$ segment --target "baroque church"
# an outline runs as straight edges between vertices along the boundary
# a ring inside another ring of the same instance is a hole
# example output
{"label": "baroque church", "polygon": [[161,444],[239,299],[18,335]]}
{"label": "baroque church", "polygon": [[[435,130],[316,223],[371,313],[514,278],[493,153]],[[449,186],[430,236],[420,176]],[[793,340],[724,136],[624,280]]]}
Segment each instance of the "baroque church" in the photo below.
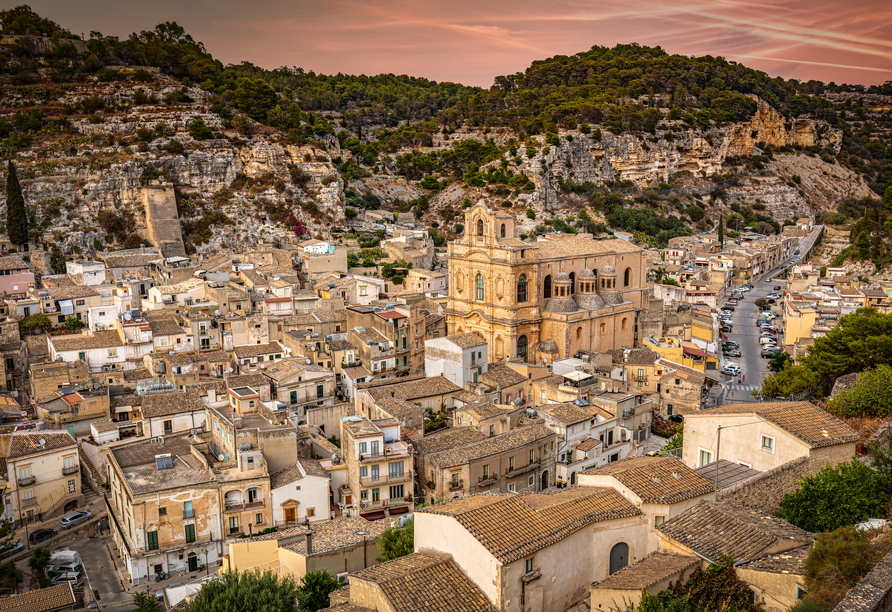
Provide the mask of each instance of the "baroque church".
{"label": "baroque church", "polygon": [[580,350],[604,351],[635,346],[635,310],[641,306],[646,264],[644,250],[623,239],[595,240],[589,233],[530,243],[515,238],[515,219],[509,215],[478,204],[465,211],[465,235],[448,245],[449,299],[447,310],[447,330],[449,334],[475,332],[487,341],[492,361],[508,360],[535,363],[547,363],[574,355]]}

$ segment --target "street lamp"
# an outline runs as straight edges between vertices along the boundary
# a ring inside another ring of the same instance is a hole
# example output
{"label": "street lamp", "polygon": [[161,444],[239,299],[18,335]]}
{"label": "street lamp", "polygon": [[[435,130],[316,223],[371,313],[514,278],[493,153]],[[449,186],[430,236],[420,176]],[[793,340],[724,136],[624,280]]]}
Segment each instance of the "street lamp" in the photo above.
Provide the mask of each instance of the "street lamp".
{"label": "street lamp", "polygon": [[366,541],[366,537],[369,532],[361,531],[356,531],[355,534],[363,537],[363,557],[364,561],[363,568],[365,569],[367,566]]}

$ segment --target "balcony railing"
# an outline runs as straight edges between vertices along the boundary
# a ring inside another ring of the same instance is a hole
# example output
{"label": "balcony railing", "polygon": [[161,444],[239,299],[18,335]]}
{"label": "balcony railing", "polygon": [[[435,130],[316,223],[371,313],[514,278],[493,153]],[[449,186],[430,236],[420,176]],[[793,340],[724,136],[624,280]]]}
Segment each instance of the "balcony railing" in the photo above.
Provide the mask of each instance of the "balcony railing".
{"label": "balcony railing", "polygon": [[364,486],[404,482],[410,479],[410,474],[406,472],[399,474],[391,474],[376,476],[360,477],[360,484]]}
{"label": "balcony railing", "polygon": [[63,475],[68,475],[73,474],[78,472],[79,468],[79,466],[75,465],[73,466],[67,466],[63,467],[62,471]]}
{"label": "balcony railing", "polygon": [[463,479],[459,479],[458,481],[451,481],[449,485],[449,490],[452,491],[461,490],[463,487]]}
{"label": "balcony railing", "polygon": [[362,510],[373,510],[380,509],[403,506],[412,502],[411,496],[407,496],[403,498],[395,498],[376,501],[362,501],[360,504]]}
{"label": "balcony railing", "polygon": [[506,476],[510,478],[518,476],[534,470],[538,468],[540,464],[538,463],[532,463],[525,466],[519,467],[512,470],[510,469],[506,471]]}
{"label": "balcony railing", "polygon": [[38,502],[35,498],[31,497],[29,498],[24,498],[22,502],[22,506],[25,507],[34,506],[38,504]]}
{"label": "balcony railing", "polygon": [[408,456],[408,449],[385,449],[385,452],[373,453],[368,453],[360,454],[360,462],[369,462],[378,461],[391,458],[399,458]]}
{"label": "balcony railing", "polygon": [[36,478],[32,474],[32,476],[18,478],[18,482],[19,486],[27,486],[32,485],[36,482]]}
{"label": "balcony railing", "polygon": [[233,502],[227,501],[225,504],[225,512],[233,512],[256,508],[262,508],[266,505],[263,500],[252,502]]}

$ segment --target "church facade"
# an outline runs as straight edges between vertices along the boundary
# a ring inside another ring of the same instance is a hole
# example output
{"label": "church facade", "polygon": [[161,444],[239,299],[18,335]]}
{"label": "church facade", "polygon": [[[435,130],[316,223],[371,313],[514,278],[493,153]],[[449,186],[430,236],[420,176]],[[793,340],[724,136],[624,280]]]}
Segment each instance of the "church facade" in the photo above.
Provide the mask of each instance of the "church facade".
{"label": "church facade", "polygon": [[635,309],[641,306],[646,264],[644,250],[622,239],[596,240],[586,234],[554,240],[527,243],[516,238],[514,217],[478,204],[466,211],[464,236],[448,245],[449,297],[447,312],[448,334],[476,332],[488,342],[490,359],[540,363],[575,355],[578,350],[604,351],[634,346]]}

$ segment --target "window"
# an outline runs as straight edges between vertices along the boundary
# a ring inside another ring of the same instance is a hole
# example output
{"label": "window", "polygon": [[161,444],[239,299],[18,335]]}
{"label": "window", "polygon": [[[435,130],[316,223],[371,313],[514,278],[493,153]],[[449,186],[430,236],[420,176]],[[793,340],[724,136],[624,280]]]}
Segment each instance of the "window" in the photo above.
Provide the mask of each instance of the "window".
{"label": "window", "polygon": [[550,298],[552,294],[552,279],[551,275],[547,275],[544,280],[543,287],[543,298]]}
{"label": "window", "polygon": [[[196,539],[195,525],[185,525],[184,529],[185,535],[186,543],[195,543]],[[237,522],[237,517],[232,517],[230,520],[230,524],[233,519]]]}
{"label": "window", "polygon": [[367,451],[367,443],[365,442],[360,442],[359,445],[359,452],[362,453],[366,453]]}
{"label": "window", "polygon": [[508,489],[509,492],[516,492],[516,489],[515,484],[511,483],[513,484],[509,484]]}
{"label": "window", "polygon": [[184,502],[184,518],[193,518],[193,513],[192,502],[190,501],[186,501],[188,502]]}
{"label": "window", "polygon": [[477,234],[478,238],[483,236],[484,228],[484,224],[482,219],[478,219],[477,224]]}
{"label": "window", "polygon": [[772,437],[763,435],[761,438],[761,449],[773,453],[774,451],[775,439]]}
{"label": "window", "polygon": [[801,601],[803,599],[807,596],[807,591],[806,589],[802,587],[797,585],[797,590],[796,597],[797,601]]}
{"label": "window", "polygon": [[117,354],[117,349],[113,349],[111,348],[107,350],[107,355],[108,359],[117,359],[118,355]]}
{"label": "window", "polygon": [[375,488],[373,489],[372,490],[372,502],[379,502],[380,500],[380,489],[376,488]]}
{"label": "window", "polygon": [[68,488],[68,492],[69,494],[73,494],[77,492],[76,481],[77,480],[72,479],[67,481]]}
{"label": "window", "polygon": [[[229,518],[229,534],[239,533],[239,525],[237,516],[233,516]],[[187,542],[189,541],[187,537]],[[193,528],[194,530],[194,525]]]}
{"label": "window", "polygon": [[360,466],[360,478],[364,478],[368,476],[368,470],[367,466]]}
{"label": "window", "polygon": [[263,514],[259,513],[255,515],[255,524],[259,525],[263,523]]}
{"label": "window", "polygon": [[527,574],[532,573],[534,568],[534,560],[531,558],[526,560],[525,565],[525,570]]}
{"label": "window", "polygon": [[672,415],[673,413],[673,405],[674,404],[671,403],[667,404],[667,413],[668,415]]}
{"label": "window", "polygon": [[147,542],[148,550],[159,550],[158,535],[157,531],[151,531],[146,534],[147,538]]}
{"label": "window", "polygon": [[712,460],[713,455],[711,451],[700,448],[699,452],[700,466],[704,466],[712,463],[713,459]]}
{"label": "window", "polygon": [[459,484],[459,473],[452,473],[451,476],[451,484],[452,488],[458,488]]}
{"label": "window", "polygon": [[158,513],[159,517],[168,515],[167,514],[167,508],[165,507],[159,507],[158,509]]}
{"label": "window", "polygon": [[664,523],[665,521],[665,516],[655,516],[654,519],[654,527],[658,527]]}
{"label": "window", "polygon": [[484,301],[484,279],[482,275],[478,273],[476,276],[476,291],[477,297],[475,298],[479,301]]}
{"label": "window", "polygon": [[85,304],[85,300],[76,300],[75,305],[78,306],[84,306]]}
{"label": "window", "polygon": [[500,237],[505,238],[506,236],[506,225],[503,223],[500,228]]}
{"label": "window", "polygon": [[390,499],[402,499],[404,495],[404,485],[396,485],[390,487]]}
{"label": "window", "polygon": [[79,352],[78,355],[78,359],[86,362],[86,353],[84,352]]}
{"label": "window", "polygon": [[517,357],[519,361],[526,362],[527,360],[528,339],[526,335],[521,335],[517,341]]}
{"label": "window", "polygon": [[295,391],[291,391],[290,394],[290,403],[292,404],[296,404],[297,402],[297,392]]}
{"label": "window", "polygon": [[398,478],[404,476],[404,463],[401,461],[397,462],[391,462],[388,467],[389,471],[389,478]]}
{"label": "window", "polygon": [[319,384],[316,388],[317,398],[323,398],[324,394],[324,385]]}
{"label": "window", "polygon": [[361,497],[360,495],[361,500],[367,500],[368,498],[368,491],[366,490],[362,490],[361,493]]}
{"label": "window", "polygon": [[518,281],[517,288],[517,303],[523,303],[527,301],[527,278],[525,274],[521,274]]}
{"label": "window", "polygon": [[379,480],[380,475],[379,474],[379,465],[376,464],[371,466],[371,477],[373,481],[375,481]]}
{"label": "window", "polygon": [[533,486],[534,478],[533,476],[530,476],[528,480],[528,484],[529,486]]}
{"label": "window", "polygon": [[492,436],[494,435],[494,425],[490,425],[489,428],[489,435]]}
{"label": "window", "polygon": [[509,472],[514,471],[515,467],[515,459],[512,455],[512,457],[509,457]]}
{"label": "window", "polygon": [[489,478],[489,466],[484,464],[483,469],[483,478],[484,480]]}
{"label": "window", "polygon": [[172,424],[172,420],[165,420],[163,423],[163,427],[164,433],[168,435],[172,434],[173,430]]}
{"label": "window", "polygon": [[254,408],[255,406],[255,402],[254,400],[250,400],[249,402],[249,406],[250,408]]}
{"label": "window", "polygon": [[631,268],[626,268],[626,269],[624,273],[624,286],[627,287],[631,286],[632,282],[632,272]]}
{"label": "window", "polygon": [[534,463],[534,450],[531,449],[529,452],[529,463],[532,464]]}
{"label": "window", "polygon": [[306,517],[311,518],[315,517],[315,508],[313,507],[308,507],[306,510]]}

